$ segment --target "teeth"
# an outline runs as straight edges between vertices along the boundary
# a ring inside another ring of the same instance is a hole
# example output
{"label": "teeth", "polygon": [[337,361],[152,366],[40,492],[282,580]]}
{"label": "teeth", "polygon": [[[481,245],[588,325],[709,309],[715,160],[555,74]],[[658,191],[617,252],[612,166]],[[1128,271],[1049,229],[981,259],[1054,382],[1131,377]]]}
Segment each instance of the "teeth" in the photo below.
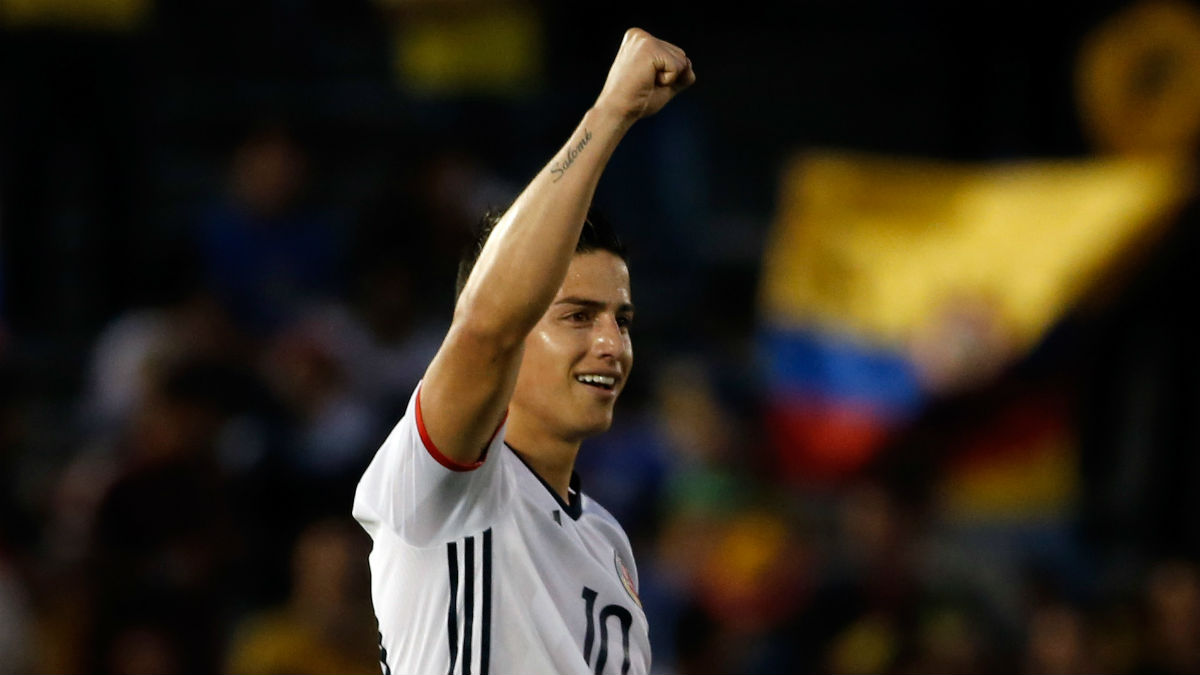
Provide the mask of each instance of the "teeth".
{"label": "teeth", "polygon": [[607,387],[611,387],[615,385],[615,377],[592,374],[585,374],[583,375],[578,375],[576,379],[580,382],[594,384],[599,384]]}

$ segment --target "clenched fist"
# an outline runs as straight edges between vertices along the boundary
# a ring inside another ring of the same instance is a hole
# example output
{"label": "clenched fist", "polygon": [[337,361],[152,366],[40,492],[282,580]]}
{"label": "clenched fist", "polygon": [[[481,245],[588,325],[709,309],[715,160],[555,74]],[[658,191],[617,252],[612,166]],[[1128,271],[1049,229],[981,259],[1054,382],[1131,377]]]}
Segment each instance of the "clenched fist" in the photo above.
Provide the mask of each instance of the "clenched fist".
{"label": "clenched fist", "polygon": [[595,103],[595,108],[610,110],[632,121],[652,115],[660,110],[678,93],[692,84],[696,79],[691,62],[682,49],[670,43],[656,38],[642,29],[630,28],[625,34],[619,50],[610,69],[604,86]]}

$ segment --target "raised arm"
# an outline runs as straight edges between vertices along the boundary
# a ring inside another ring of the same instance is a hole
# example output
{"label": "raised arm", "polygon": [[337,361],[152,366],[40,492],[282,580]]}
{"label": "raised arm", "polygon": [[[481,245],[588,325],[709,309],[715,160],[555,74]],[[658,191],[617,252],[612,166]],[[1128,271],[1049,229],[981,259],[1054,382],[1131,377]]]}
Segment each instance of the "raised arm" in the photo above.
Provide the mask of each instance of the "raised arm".
{"label": "raised arm", "polygon": [[672,97],[695,81],[691,63],[682,50],[635,27],[627,31],[600,94],[565,145],[530,182],[495,227],[481,253],[458,300],[450,329],[421,384],[420,406],[424,427],[436,448],[449,459],[464,464],[476,462],[501,420],[514,388],[526,337],[546,310],[565,277],[598,181],[615,148],[635,121],[659,111]]}

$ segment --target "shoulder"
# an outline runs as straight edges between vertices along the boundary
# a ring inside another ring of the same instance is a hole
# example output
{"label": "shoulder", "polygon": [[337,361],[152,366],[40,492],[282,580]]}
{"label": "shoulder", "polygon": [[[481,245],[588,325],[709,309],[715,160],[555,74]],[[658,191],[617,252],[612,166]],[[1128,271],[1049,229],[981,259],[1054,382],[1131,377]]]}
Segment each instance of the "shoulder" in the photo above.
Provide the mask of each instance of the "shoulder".
{"label": "shoulder", "polygon": [[582,512],[612,523],[619,525],[615,517],[602,505],[596,500],[591,497],[585,492],[582,496]]}
{"label": "shoulder", "polygon": [[584,493],[582,497],[582,518],[586,520],[590,526],[602,531],[615,541],[613,543],[622,543],[627,549],[630,545],[629,539],[621,523],[601,504]]}

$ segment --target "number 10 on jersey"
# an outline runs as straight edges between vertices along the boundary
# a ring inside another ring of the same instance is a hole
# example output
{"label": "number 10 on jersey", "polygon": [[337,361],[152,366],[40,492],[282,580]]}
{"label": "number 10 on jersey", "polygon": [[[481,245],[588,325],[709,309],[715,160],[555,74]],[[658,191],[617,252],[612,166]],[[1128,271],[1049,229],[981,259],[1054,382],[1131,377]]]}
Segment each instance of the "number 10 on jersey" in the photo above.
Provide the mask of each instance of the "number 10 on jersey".
{"label": "number 10 on jersey", "polygon": [[611,604],[604,606],[597,614],[595,605],[598,593],[594,590],[585,586],[582,592],[587,622],[583,651],[586,662],[591,665],[597,626],[599,627],[599,646],[595,660],[594,671],[595,675],[603,675],[608,658],[609,632],[609,619],[616,618],[620,627],[623,658],[620,674],[625,675],[629,672],[630,664],[629,641],[632,622],[632,613],[621,605]]}

